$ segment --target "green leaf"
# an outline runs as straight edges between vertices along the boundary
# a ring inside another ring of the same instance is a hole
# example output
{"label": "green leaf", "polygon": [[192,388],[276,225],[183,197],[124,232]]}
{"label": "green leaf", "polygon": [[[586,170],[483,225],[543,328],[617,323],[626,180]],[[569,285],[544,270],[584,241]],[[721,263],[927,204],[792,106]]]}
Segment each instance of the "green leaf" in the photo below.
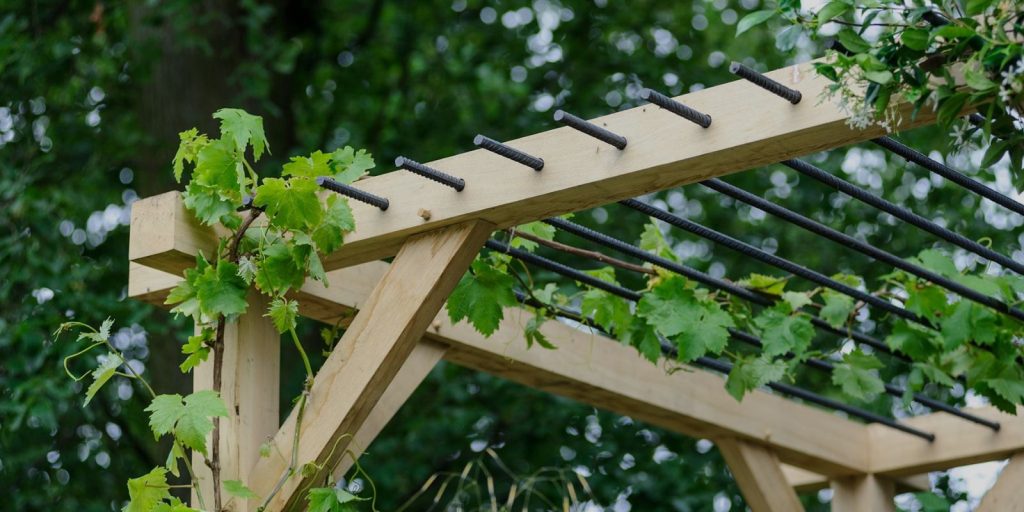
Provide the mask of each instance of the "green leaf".
{"label": "green leaf", "polygon": [[180,183],[184,169],[184,163],[195,163],[199,151],[208,144],[209,141],[206,135],[200,135],[195,127],[191,129],[184,131],[179,134],[180,143],[173,160],[173,172],[176,182]]}
{"label": "green leaf", "polygon": [[945,277],[952,278],[958,277],[961,275],[952,259],[946,253],[933,249],[927,249],[922,251],[918,254],[917,259],[924,267]]}
{"label": "green leaf", "polygon": [[955,93],[941,100],[937,112],[937,119],[938,123],[944,126],[950,126],[952,122],[959,118],[969,98],[968,93]]}
{"label": "green leaf", "polygon": [[[535,221],[530,223],[517,226],[514,231],[517,233],[524,233],[545,240],[553,240],[555,236],[555,228],[552,226],[540,221]],[[514,248],[520,248],[532,253],[537,247],[538,243],[519,237],[514,237],[510,242],[510,246]]]}
{"label": "green leaf", "polygon": [[[1015,405],[1019,405],[1024,404],[1024,383],[1017,379],[996,378],[982,381],[995,392],[998,396]],[[1014,410],[1009,410],[1008,412],[1014,412]],[[1005,410],[1005,408],[1001,407],[1000,408]]]}
{"label": "green leaf", "polygon": [[947,295],[945,291],[937,286],[929,285],[906,286],[908,297],[906,301],[906,308],[910,311],[934,322],[936,322],[946,314],[947,306]]}
{"label": "green leaf", "polygon": [[856,304],[850,296],[827,290],[822,293],[824,304],[818,315],[833,327],[840,328],[845,325]]}
{"label": "green leaf", "polygon": [[248,285],[238,274],[238,265],[221,259],[215,267],[209,267],[196,279],[195,288],[201,311],[212,318],[221,315],[238,315],[244,313],[247,308],[246,296]]}
{"label": "green leaf", "polygon": [[205,438],[213,430],[213,423],[210,418],[215,416],[226,417],[228,412],[222,400],[217,393],[211,390],[202,390],[187,396],[183,399],[180,395],[158,395],[145,410],[150,413],[150,426],[157,438],[168,433],[173,433],[174,437],[184,445],[206,455]]}
{"label": "green leaf", "polygon": [[336,195],[328,196],[322,223],[316,229],[312,234],[312,238],[321,252],[328,255],[342,246],[344,235],[355,229],[355,220],[347,200]]}
{"label": "green leaf", "polygon": [[223,197],[217,188],[202,185],[194,181],[189,183],[183,196],[183,203],[196,217],[202,223],[206,225],[214,225],[235,214],[237,203],[228,198]]}
{"label": "green leaf", "polygon": [[972,304],[965,300],[960,300],[955,306],[951,314],[942,320],[941,325],[941,332],[943,337],[946,350],[952,350],[965,343],[970,340],[972,332],[971,317]]}
{"label": "green leaf", "polygon": [[756,26],[765,22],[776,14],[776,10],[758,10],[750,13],[743,17],[737,24],[736,37]]}
{"label": "green leaf", "polygon": [[183,414],[184,408],[181,395],[175,394],[157,395],[145,410],[150,413],[149,425],[157,438],[172,432],[175,424],[178,419]]}
{"label": "green leaf", "polygon": [[922,51],[926,50],[929,45],[929,31],[924,29],[916,28],[909,28],[902,31],[900,35],[900,42],[905,46],[913,50]]}
{"label": "green leaf", "polygon": [[243,166],[230,141],[222,140],[214,140],[207,144],[198,152],[196,164],[192,178],[191,183],[215,190],[224,200],[231,200],[240,201],[245,178]]}
{"label": "green leaf", "polygon": [[918,500],[922,508],[922,512],[948,512],[952,506],[946,498],[936,495],[934,492],[924,492],[914,493],[914,497]]}
{"label": "green leaf", "polygon": [[546,319],[543,315],[536,315],[529,320],[524,328],[524,335],[526,339],[528,348],[535,342],[545,349],[556,349],[557,347],[551,343],[548,339],[539,329]]}
{"label": "green leaf", "polygon": [[663,233],[653,221],[645,224],[640,240],[640,248],[656,255],[674,262],[678,262],[679,258],[672,249],[665,238]]}
{"label": "green leaf", "polygon": [[258,161],[261,157],[265,148],[269,154],[269,144],[265,136],[262,117],[250,114],[244,110],[231,108],[223,108],[213,113],[213,118],[220,120],[220,130],[222,139],[230,140],[239,153],[244,153],[246,146],[252,144],[254,159]]}
{"label": "green leaf", "polygon": [[363,500],[342,489],[341,488],[313,488],[308,492],[307,497],[309,504],[307,512],[351,512],[356,510],[353,502]]}
{"label": "green leaf", "polygon": [[964,79],[966,84],[973,89],[977,91],[988,91],[997,88],[998,84],[990,79],[986,74],[984,68],[979,65],[972,66],[964,66]]}
{"label": "green leaf", "polygon": [[361,148],[357,153],[350,145],[332,152],[331,157],[331,162],[335,169],[334,178],[335,180],[345,184],[350,184],[366,175],[369,170],[375,167],[375,163],[371,155]]}
{"label": "green leaf", "polygon": [[581,302],[581,312],[584,316],[591,317],[603,330],[614,333],[626,333],[632,324],[633,316],[630,305],[626,300],[602,290],[591,288],[584,293]]}
{"label": "green leaf", "polygon": [[948,40],[973,37],[977,33],[972,29],[963,25],[949,24],[940,27],[932,31],[931,36],[933,39],[938,38],[944,38]]}
{"label": "green leaf", "polygon": [[775,41],[775,47],[779,50],[785,52],[791,51],[795,47],[804,31],[804,27],[800,25],[792,25],[780,31],[776,34]]}
{"label": "green leaf", "polygon": [[166,480],[166,468],[159,467],[154,469],[147,474],[137,478],[129,479],[127,484],[130,500],[129,504],[124,508],[125,512],[150,512],[163,500],[172,498],[169,491],[170,487]]}
{"label": "green leaf", "polygon": [[956,381],[945,372],[939,368],[929,363],[916,362],[912,364],[914,368],[919,370],[923,376],[927,378],[931,381],[938,384],[949,387],[953,387],[956,385]]}
{"label": "green leaf", "polygon": [[939,349],[932,332],[922,327],[904,320],[897,320],[894,325],[889,335],[885,340],[888,346],[911,357],[916,360],[925,360]]}
{"label": "green leaf", "polygon": [[277,297],[270,304],[267,316],[271,318],[277,330],[282,334],[295,328],[297,323],[298,305],[298,301],[290,301],[282,297]]}
{"label": "green leaf", "polygon": [[808,292],[797,292],[787,291],[782,294],[782,299],[787,303],[788,303],[792,311],[797,311],[807,305],[813,303]]}
{"label": "green leaf", "polygon": [[294,177],[286,181],[278,178],[267,178],[257,189],[254,205],[261,207],[265,207],[272,225],[286,230],[309,231],[320,223],[323,213],[317,194],[319,188],[313,179],[302,177]]}
{"label": "green leaf", "polygon": [[786,364],[782,361],[777,361],[765,356],[748,359],[740,359],[735,362],[726,382],[726,391],[738,401],[741,401],[746,393],[759,387],[782,379],[786,371]]}
{"label": "green leaf", "polygon": [[967,0],[965,9],[968,16],[974,17],[987,11],[995,2],[995,0]]}
{"label": "green leaf", "polygon": [[512,289],[515,283],[513,277],[490,266],[483,260],[478,258],[471,266],[471,272],[464,275],[448,299],[447,308],[450,320],[454,323],[466,318],[477,331],[486,336],[490,336],[497,328],[503,318],[503,307],[510,307],[518,304]]}
{"label": "green leaf", "polygon": [[892,81],[893,75],[890,71],[886,70],[881,71],[869,70],[864,70],[864,75],[866,79],[870,81],[878,84],[883,85],[887,84]]}
{"label": "green leaf", "polygon": [[285,241],[278,241],[265,247],[263,253],[264,259],[259,265],[255,280],[257,288],[269,295],[282,295],[290,289],[299,289],[305,280],[306,268],[308,261],[308,253],[305,261],[301,258],[296,258],[292,248]]}
{"label": "green leaf", "polygon": [[713,301],[698,299],[694,291],[686,287],[686,280],[678,277],[670,277],[661,281],[648,293],[644,294],[637,306],[637,316],[642,318],[661,335],[673,339],[678,348],[678,358],[683,361],[691,361],[708,353],[719,354],[725,347],[729,338],[728,328],[734,326],[731,316]]}
{"label": "green leaf", "polygon": [[247,499],[254,499],[259,497],[256,494],[239,480],[227,480],[223,482],[223,487],[226,492],[237,497]]}
{"label": "green leaf", "polygon": [[289,162],[282,167],[282,176],[292,176],[303,177],[314,179],[320,176],[332,176],[333,172],[330,166],[331,155],[318,150],[307,157],[301,156],[292,157]]}
{"label": "green leaf", "polygon": [[832,374],[832,383],[840,387],[847,395],[862,400],[869,400],[885,391],[884,384],[874,371],[884,366],[873,356],[863,353],[859,349],[845,355],[843,362],[835,365],[835,369]]}
{"label": "green leaf", "polygon": [[748,277],[737,282],[739,285],[766,293],[772,295],[780,295],[783,293],[787,280],[783,278],[753,273],[748,276]]}
{"label": "green leaf", "polygon": [[122,361],[117,354],[110,352],[105,357],[98,367],[92,371],[93,381],[88,388],[86,394],[86,398],[83,406],[87,406],[102,387],[107,382],[115,375],[117,368],[121,365]]}
{"label": "green leaf", "polygon": [[776,306],[770,309],[763,310],[754,320],[754,324],[759,328],[764,346],[763,351],[764,355],[773,356],[782,355],[787,353],[802,354],[809,346],[814,335],[814,331],[808,316],[803,314],[789,314],[780,306]]}
{"label": "green leaf", "polygon": [[835,35],[842,45],[850,51],[858,54],[866,52],[871,49],[871,45],[854,31],[848,28],[844,28]]}
{"label": "green leaf", "polygon": [[817,18],[819,25],[823,25],[835,18],[840,17],[847,12],[853,7],[842,0],[833,0],[820,9],[817,14]]}

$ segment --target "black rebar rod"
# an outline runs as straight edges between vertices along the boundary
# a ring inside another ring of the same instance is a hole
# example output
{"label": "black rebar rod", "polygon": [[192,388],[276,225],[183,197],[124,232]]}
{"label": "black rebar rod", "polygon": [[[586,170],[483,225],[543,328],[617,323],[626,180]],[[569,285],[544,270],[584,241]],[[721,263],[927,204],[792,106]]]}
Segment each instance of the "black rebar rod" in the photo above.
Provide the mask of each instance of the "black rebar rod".
{"label": "black rebar rod", "polygon": [[880,137],[871,141],[908,161],[916,164],[968,190],[1020,215],[1024,215],[1024,204],[1017,201],[969,177],[962,173],[915,150],[901,143],[890,137]]}
{"label": "black rebar rod", "polygon": [[533,156],[487,137],[481,134],[479,134],[474,137],[473,143],[477,146],[509,159],[526,166],[530,167],[539,172],[543,169],[544,163],[543,159]]}
{"label": "black rebar rod", "polygon": [[344,184],[326,176],[321,176],[316,179],[316,183],[323,188],[340,194],[361,202],[377,207],[382,211],[386,211],[389,206],[389,199],[363,191],[349,185]]}
{"label": "black rebar rod", "polygon": [[[507,254],[522,261],[603,290],[627,300],[635,302],[640,299],[641,294],[617,285],[599,279],[567,266],[522,250],[511,248],[506,244],[490,238],[485,244],[487,248]],[[826,407],[838,410],[873,423],[880,423],[934,442],[935,436],[866,410],[837,401],[799,387],[776,382],[766,384],[773,390]],[[693,364],[728,374],[732,368],[732,364],[703,356],[694,360]],[[662,353],[673,358],[677,357],[677,350],[662,339],[661,344]]]}
{"label": "black rebar rod", "polygon": [[801,92],[786,86],[738,62],[731,62],[729,69],[730,73],[734,74],[782,98],[795,105],[801,101],[802,97]]}
{"label": "black rebar rod", "polygon": [[651,89],[647,88],[640,91],[640,98],[682,117],[704,128],[708,128],[712,122],[711,116],[700,112],[669,97]]}
{"label": "black rebar rod", "polygon": [[[765,296],[726,280],[713,277],[703,272],[656,255],[623,241],[575,223],[559,218],[550,218],[543,221],[557,228],[598,244],[623,253],[678,274],[713,288],[718,289],[735,296],[761,306],[770,307],[774,302]],[[892,351],[883,341],[856,331],[845,331],[834,327],[816,316],[812,316],[811,320],[815,327],[843,338],[851,338],[857,342],[907,362],[912,361],[903,354]]]}
{"label": "black rebar rod", "polygon": [[396,167],[404,169],[433,181],[440,183],[461,192],[465,187],[465,181],[461,178],[456,177],[443,172],[405,157],[400,156],[395,159]]}
{"label": "black rebar rod", "polygon": [[711,179],[700,183],[701,185],[759,209],[804,229],[816,235],[826,238],[855,250],[872,258],[931,282],[963,297],[1024,321],[1024,312],[996,298],[986,295],[922,267],[911,263],[888,252],[831,228],[809,218],[718,179]]}
{"label": "black rebar rod", "polygon": [[697,223],[633,199],[619,201],[623,205],[719,244],[775,267],[821,285],[905,319],[919,323],[927,327],[933,327],[927,320],[914,313],[880,298],[839,282],[820,273],[786,259],[774,255],[734,238]]}
{"label": "black rebar rod", "polygon": [[561,123],[613,146],[620,150],[626,149],[627,143],[627,139],[604,128],[562,110],[556,110],[553,117],[555,121]]}
{"label": "black rebar rod", "polygon": [[781,163],[804,175],[815,179],[831,187],[917,227],[992,262],[997,263],[1019,274],[1024,275],[1024,264],[1019,263],[978,243],[948,229],[944,228],[905,208],[888,201],[823,170],[799,160],[786,160]]}

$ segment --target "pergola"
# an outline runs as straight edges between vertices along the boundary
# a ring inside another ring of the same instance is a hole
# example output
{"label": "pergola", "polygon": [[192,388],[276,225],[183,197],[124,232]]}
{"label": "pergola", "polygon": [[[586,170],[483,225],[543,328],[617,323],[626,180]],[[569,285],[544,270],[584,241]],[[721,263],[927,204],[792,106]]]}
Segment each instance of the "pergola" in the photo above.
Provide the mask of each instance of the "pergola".
{"label": "pergola", "polygon": [[[805,390],[754,391],[739,403],[726,393],[720,374],[704,371],[666,372],[608,336],[563,322],[546,322],[541,330],[559,349],[528,351],[522,329],[530,315],[525,309],[509,308],[498,331],[487,340],[466,323],[453,324],[439,310],[469,264],[494,231],[698,181],[741,200],[758,201],[712,178],[781,161],[856,197],[832,175],[790,159],[871,139],[983,195],[996,192],[895,143],[877,126],[856,130],[847,125],[848,115],[833,102],[819,100],[829,84],[806,63],[760,75],[737,65],[732,70],[744,79],[669,99],[649,90],[644,97],[653,103],[587,121],[562,113],[555,118],[568,126],[502,143],[478,136],[479,149],[421,165],[402,159],[399,166],[435,178],[433,182],[396,171],[354,183],[369,198],[387,198],[387,205],[352,203],[357,227],[339,251],[322,257],[331,287],[311,281],[294,294],[303,316],[330,324],[347,323],[345,334],[316,376],[302,422],[298,461],[318,463],[319,471],[289,477],[266,508],[273,511],[301,507],[302,490],[332,474],[342,475],[352,462],[340,454],[364,450],[440,359],[639,419],[681,434],[715,440],[753,511],[801,511],[796,492],[832,486],[834,511],[893,511],[896,488],[928,488],[923,473],[1012,456],[1024,448],[1024,420],[989,407],[960,411],[920,396],[935,412],[898,421],[868,415]],[[252,291],[249,311],[226,329],[222,395],[231,414],[221,424],[222,476],[245,481],[259,496],[269,496],[289,467],[297,413],[279,425],[279,335],[264,311],[263,297]],[[137,201],[132,208],[129,296],[160,306],[199,251],[214,252],[219,231],[199,225],[186,210],[177,191]],[[1014,457],[978,509],[987,512],[1024,509],[1024,456]],[[738,250],[747,251],[738,241],[648,207],[647,213]],[[935,121],[931,112],[910,113],[910,104],[901,104],[903,131]],[[197,367],[193,383],[197,390],[212,388],[212,362]],[[730,286],[682,266],[678,270],[711,286]],[[885,345],[864,334],[838,332],[885,351]],[[569,270],[536,257],[530,262],[579,279]],[[231,510],[255,510],[261,503],[234,498]],[[933,233],[959,245],[972,242],[944,230]],[[909,212],[906,222],[931,231],[928,221]],[[786,219],[787,212],[765,203],[755,206]],[[880,300],[870,304],[896,314],[899,307]],[[997,301],[989,305],[1012,315],[1020,312]],[[271,440],[270,457],[259,457],[261,443]],[[720,372],[722,363],[708,360],[699,365]],[[857,197],[879,208],[893,207],[866,197]],[[438,173],[436,169],[460,178],[464,187]],[[844,417],[810,403],[847,411]],[[813,231],[809,225],[792,216],[788,221]],[[199,474],[204,485],[210,486],[210,474]],[[898,266],[881,253],[871,256]]]}

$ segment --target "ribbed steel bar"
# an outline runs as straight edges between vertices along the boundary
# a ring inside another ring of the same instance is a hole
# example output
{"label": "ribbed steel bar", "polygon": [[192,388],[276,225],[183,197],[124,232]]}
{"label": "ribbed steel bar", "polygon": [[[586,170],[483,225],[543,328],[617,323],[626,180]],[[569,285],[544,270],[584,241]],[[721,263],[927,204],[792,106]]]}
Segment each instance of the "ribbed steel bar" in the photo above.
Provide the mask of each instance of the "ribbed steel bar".
{"label": "ribbed steel bar", "polygon": [[465,187],[465,181],[461,178],[456,177],[402,156],[398,156],[395,160],[396,167],[404,169],[431,180],[450,187],[461,192]]}
{"label": "ribbed steel bar", "polygon": [[321,176],[316,179],[317,184],[323,188],[340,194],[361,202],[377,207],[382,211],[386,211],[389,207],[389,203],[388,199],[363,191],[349,185],[338,182],[331,178],[326,176]]}
{"label": "ribbed steel bar", "polygon": [[[641,295],[634,291],[599,279],[557,262],[517,249],[512,248],[501,242],[492,239],[485,242],[487,248],[504,253],[525,262],[597,288],[634,302],[640,299]],[[892,428],[932,441],[936,439],[934,435],[860,408],[849,405],[796,386],[774,382],[766,385],[771,389],[819,405],[841,411],[869,422],[883,424]],[[694,364],[727,374],[732,370],[732,364],[707,357],[701,357],[693,361]],[[672,357],[677,357],[677,349],[661,339],[662,353]]]}
{"label": "ribbed steel bar", "polygon": [[762,74],[738,62],[731,62],[729,69],[730,72],[786,100],[795,105],[801,101],[802,97],[801,93],[765,76]]}
{"label": "ribbed steel bar", "polygon": [[604,128],[562,110],[556,110],[553,117],[555,121],[570,127],[613,146],[620,150],[626,149],[627,143],[627,139]]}
{"label": "ribbed steel bar", "polygon": [[1007,314],[1024,321],[1024,312],[1000,300],[978,292],[973,289],[917,265],[911,263],[890,253],[826,226],[813,220],[718,179],[711,179],[700,183],[704,186],[773,215],[802,228],[816,235],[826,238],[855,250],[870,257],[916,276],[934,283],[965,298]]}
{"label": "ribbed steel bar", "polygon": [[708,128],[712,122],[711,116],[700,112],[665,95],[651,89],[643,89],[640,93],[640,98],[678,115],[704,128]]}
{"label": "ribbed steel bar", "polygon": [[[767,297],[731,282],[711,276],[700,271],[658,256],[626,242],[575,223],[559,218],[551,218],[543,221],[557,228],[593,242],[634,257],[714,288],[761,306],[771,306],[774,302]],[[818,328],[843,338],[850,338],[859,343],[870,346],[876,350],[893,356],[905,361],[911,361],[905,355],[894,352],[882,341],[862,333],[837,329],[818,317],[812,317],[811,321]]]}
{"label": "ribbed steel bar", "polygon": [[992,262],[997,263],[1019,274],[1024,275],[1024,265],[1006,256],[996,252],[978,243],[930,221],[904,207],[896,205],[819,168],[798,160],[788,160],[781,163],[807,176],[813,178],[831,187],[917,227]]}
{"label": "ribbed steel bar", "polygon": [[880,137],[871,141],[908,161],[916,164],[964,188],[1020,215],[1024,215],[1024,204],[1017,201],[953,169],[948,166],[929,157],[889,137]]}
{"label": "ribbed steel bar", "polygon": [[543,159],[538,158],[482,135],[478,134],[473,141],[475,145],[499,155],[534,169],[536,171],[542,171],[544,164]]}
{"label": "ribbed steel bar", "polygon": [[719,244],[780,269],[816,283],[905,319],[931,327],[930,323],[925,319],[901,307],[880,298],[861,291],[830,278],[818,272],[772,254],[702,225],[633,199],[619,201],[623,205]]}

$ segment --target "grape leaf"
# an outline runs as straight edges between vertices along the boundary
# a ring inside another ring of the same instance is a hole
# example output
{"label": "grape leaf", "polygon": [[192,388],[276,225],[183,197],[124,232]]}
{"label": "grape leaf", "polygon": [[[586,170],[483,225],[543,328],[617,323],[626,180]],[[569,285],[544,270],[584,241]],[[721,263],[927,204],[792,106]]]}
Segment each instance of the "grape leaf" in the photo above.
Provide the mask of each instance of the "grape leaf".
{"label": "grape leaf", "polygon": [[129,493],[130,501],[123,511],[127,512],[151,512],[160,502],[171,498],[169,490],[170,488],[166,480],[166,469],[159,467],[154,469],[147,474],[137,478],[129,479],[127,484]]}
{"label": "grape leaf", "polygon": [[271,318],[279,333],[284,333],[295,328],[298,311],[298,301],[290,301],[282,297],[277,297],[270,304],[267,316]]}
{"label": "grape leaf", "polygon": [[197,128],[193,128],[182,132],[179,135],[180,142],[172,163],[175,180],[180,183],[184,169],[184,163],[194,163],[200,150],[207,145],[209,141],[206,135],[198,134]]}
{"label": "grape leaf", "polygon": [[309,504],[307,512],[354,512],[356,509],[353,502],[362,500],[341,488],[314,488],[309,490],[307,497]]}
{"label": "grape leaf", "polygon": [[211,390],[202,390],[182,398],[180,394],[158,395],[145,410],[150,413],[150,426],[157,438],[170,432],[185,446],[206,454],[206,436],[213,430],[213,423],[210,418],[216,416],[227,416],[228,410],[217,393]]}
{"label": "grape leaf", "polygon": [[815,332],[808,317],[802,314],[787,314],[783,308],[789,305],[781,304],[772,308],[763,310],[754,320],[754,324],[760,329],[764,346],[763,351],[765,355],[772,356],[781,355],[791,352],[795,354],[802,354],[809,346]]}
{"label": "grape leaf", "polygon": [[323,211],[317,195],[318,187],[313,179],[302,177],[294,177],[288,180],[277,178],[267,178],[257,189],[254,205],[266,208],[271,224],[285,230],[307,231],[317,226],[322,219]]}
{"label": "grape leaf", "polygon": [[375,163],[372,156],[363,149],[356,151],[350,146],[346,146],[335,151],[331,154],[331,162],[335,169],[334,176],[335,180],[345,184],[351,184],[367,174],[367,171],[375,167]]}
{"label": "grape leaf", "polygon": [[282,175],[304,177],[314,179],[320,176],[330,176],[333,174],[330,165],[331,155],[318,150],[307,156],[296,156],[291,158],[289,163],[284,164],[282,168]]}
{"label": "grape leaf", "polygon": [[213,225],[219,222],[229,224],[225,219],[233,216],[237,217],[235,210],[237,203],[223,197],[217,188],[203,185],[193,180],[187,185],[183,198],[184,205],[205,225]]}
{"label": "grape leaf", "polygon": [[97,368],[92,371],[93,381],[88,388],[86,394],[86,398],[83,406],[87,406],[106,382],[115,375],[117,368],[121,365],[122,361],[120,357],[112,352],[107,354]]}
{"label": "grape leaf", "polygon": [[679,258],[671,248],[658,226],[653,221],[645,224],[640,240],[640,247],[644,250],[671,261],[678,262]]}
{"label": "grape leaf", "polygon": [[583,293],[580,306],[582,314],[593,319],[596,324],[607,332],[624,333],[628,331],[633,319],[633,315],[630,309],[630,304],[625,300],[602,290],[592,288]]}
{"label": "grape leaf", "polygon": [[326,255],[343,246],[343,235],[355,229],[355,220],[347,200],[336,195],[328,197],[322,223],[316,229],[312,234],[312,238],[319,250]]}
{"label": "grape leaf", "polygon": [[516,305],[517,301],[512,290],[514,283],[513,277],[490,266],[484,260],[476,259],[471,266],[471,272],[464,275],[448,299],[447,308],[450,320],[454,323],[466,318],[477,331],[486,336],[493,334],[503,317],[503,308]]}
{"label": "grape leaf", "polygon": [[223,108],[213,113],[213,118],[220,120],[220,130],[222,139],[230,140],[239,153],[244,153],[246,146],[252,144],[254,159],[258,161],[261,157],[265,149],[270,152],[269,144],[265,136],[262,117],[250,114],[244,110],[231,108]]}
{"label": "grape leaf", "polygon": [[524,336],[525,336],[528,348],[532,346],[534,342],[546,349],[556,349],[557,347],[551,343],[548,339],[539,329],[546,319],[543,315],[536,315],[529,320],[524,328]]}
{"label": "grape leaf", "polygon": [[691,361],[710,352],[718,355],[725,347],[729,337],[728,328],[734,325],[732,318],[714,301],[698,299],[696,294],[692,289],[686,288],[686,279],[671,277],[661,281],[648,293],[644,294],[637,307],[637,315],[641,317],[661,335],[672,339],[677,346],[679,359],[683,361]]}
{"label": "grape leaf", "polygon": [[693,291],[685,287],[686,281],[678,277],[671,277],[661,281],[645,294],[637,304],[637,315],[645,320],[647,324],[656,329],[658,333],[666,337],[672,337],[682,332],[691,325],[681,308],[688,308],[687,314],[694,314],[696,301]]}
{"label": "grape leaf", "polygon": [[[517,226],[514,231],[517,233],[524,233],[545,240],[554,240],[556,229],[552,226],[540,221],[535,221],[529,223]],[[539,243],[519,237],[513,237],[510,242],[510,246],[514,248],[520,248],[532,253],[537,247]]]}
{"label": "grape leaf", "polygon": [[766,293],[772,295],[782,295],[787,282],[785,278],[771,276],[753,273],[746,278],[737,282],[739,285]]}
{"label": "grape leaf", "polygon": [[224,490],[228,493],[239,498],[250,499],[259,498],[256,494],[239,480],[225,480],[223,483]]}
{"label": "grape leaf", "polygon": [[910,311],[915,313],[934,322],[938,320],[946,314],[947,306],[947,296],[944,290],[935,285],[913,285],[906,287],[908,295],[906,302],[906,308]]}
{"label": "grape leaf", "polygon": [[187,355],[186,359],[181,363],[179,367],[182,372],[186,373],[208,358],[211,349],[205,344],[213,335],[212,331],[204,329],[200,334],[194,335],[189,337],[186,344],[183,345],[181,350],[182,354]]}
{"label": "grape leaf", "polygon": [[936,352],[939,348],[932,333],[923,327],[904,320],[897,320],[885,341],[888,346],[907,355],[916,360],[924,360]]}
{"label": "grape leaf", "polygon": [[765,356],[753,358],[743,358],[736,361],[728,376],[726,383],[726,391],[738,401],[741,401],[747,392],[772,382],[779,381],[786,373],[786,364],[782,361],[777,361]]}
{"label": "grape leaf", "polygon": [[796,311],[807,305],[813,303],[808,292],[797,292],[787,291],[782,293],[782,299],[788,303],[792,311]]}
{"label": "grape leaf", "polygon": [[201,311],[212,318],[221,315],[236,315],[244,313],[247,308],[246,294],[248,286],[238,274],[238,265],[225,260],[220,260],[216,267],[208,266],[196,280],[194,284]]}
{"label": "grape leaf", "polygon": [[858,349],[845,355],[842,363],[836,364],[832,376],[832,383],[840,387],[848,396],[863,400],[869,400],[885,391],[884,385],[880,378],[872,370],[880,369],[884,366],[873,356],[866,354]]}
{"label": "grape leaf", "polygon": [[947,350],[952,350],[966,342],[971,338],[972,329],[971,322],[971,314],[972,304],[965,300],[960,300],[954,307],[952,313],[941,322],[941,331],[944,341],[944,345]]}
{"label": "grape leaf", "polygon": [[289,245],[283,241],[277,241],[265,247],[263,253],[264,258],[258,267],[255,281],[258,288],[269,295],[281,295],[293,288],[297,289],[301,287],[305,279],[306,270],[305,264],[298,261]]}
{"label": "grape leaf", "polygon": [[839,328],[845,325],[855,305],[853,299],[846,295],[828,290],[822,291],[822,297],[825,303],[819,312],[819,316],[833,327]]}

